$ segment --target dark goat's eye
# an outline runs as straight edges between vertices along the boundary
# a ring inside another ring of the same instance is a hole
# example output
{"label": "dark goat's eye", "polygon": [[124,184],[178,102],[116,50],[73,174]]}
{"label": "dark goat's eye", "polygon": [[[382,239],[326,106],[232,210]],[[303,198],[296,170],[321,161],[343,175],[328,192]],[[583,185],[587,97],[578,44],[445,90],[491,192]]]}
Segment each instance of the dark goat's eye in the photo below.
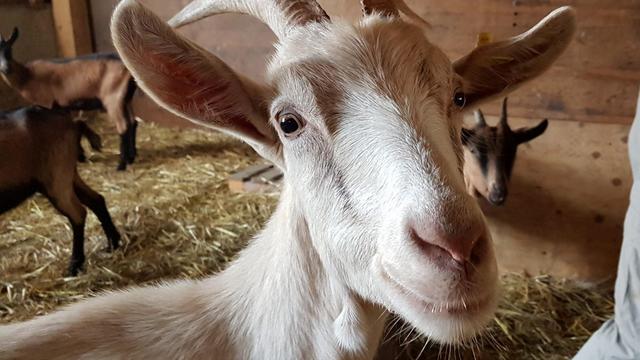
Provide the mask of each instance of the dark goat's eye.
{"label": "dark goat's eye", "polygon": [[465,106],[466,102],[466,98],[465,94],[461,91],[456,91],[454,95],[453,100],[454,103],[457,107],[462,108]]}
{"label": "dark goat's eye", "polygon": [[285,134],[289,136],[295,135],[303,128],[303,124],[299,117],[290,113],[280,114],[278,120],[280,128]]}

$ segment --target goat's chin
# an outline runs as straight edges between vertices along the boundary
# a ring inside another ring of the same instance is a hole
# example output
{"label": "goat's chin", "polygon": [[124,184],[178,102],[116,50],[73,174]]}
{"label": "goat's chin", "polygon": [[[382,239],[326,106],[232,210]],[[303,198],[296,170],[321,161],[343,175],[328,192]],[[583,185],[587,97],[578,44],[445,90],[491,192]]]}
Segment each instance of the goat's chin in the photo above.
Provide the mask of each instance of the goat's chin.
{"label": "goat's chin", "polygon": [[410,290],[389,275],[381,266],[378,272],[387,304],[391,311],[399,315],[424,335],[437,342],[448,344],[460,344],[476,336],[484,330],[495,314],[498,296],[497,285],[497,278],[491,282],[490,288],[486,288],[482,295],[469,294],[467,298],[473,298],[466,301],[451,299],[447,302],[434,303],[425,300],[418,294]]}
{"label": "goat's chin", "polygon": [[495,295],[491,299],[486,299],[484,303],[468,306],[466,310],[461,306],[453,309],[436,311],[432,313],[429,310],[425,311],[421,310],[427,305],[413,299],[401,299],[395,302],[398,314],[423,334],[430,339],[441,343],[450,344],[460,344],[476,336],[482,332],[493,317],[496,307]]}

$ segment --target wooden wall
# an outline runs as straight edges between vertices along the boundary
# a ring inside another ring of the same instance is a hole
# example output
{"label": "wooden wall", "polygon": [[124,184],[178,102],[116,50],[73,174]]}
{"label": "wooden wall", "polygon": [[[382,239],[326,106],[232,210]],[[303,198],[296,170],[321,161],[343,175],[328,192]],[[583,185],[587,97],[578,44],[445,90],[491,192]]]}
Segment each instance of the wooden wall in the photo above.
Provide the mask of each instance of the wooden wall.
{"label": "wooden wall", "polygon": [[[553,9],[563,5],[574,5],[578,14],[578,30],[576,38],[568,51],[545,77],[530,84],[512,97],[511,110],[515,116],[530,117],[546,117],[553,119],[628,124],[633,116],[638,84],[640,80],[640,2],[636,0],[609,1],[599,0],[473,0],[473,11],[469,11],[469,0],[428,1],[423,0],[406,0],[409,5],[434,25],[429,34],[430,40],[443,47],[452,58],[460,57],[473,47],[479,32],[490,32],[496,40],[524,32]],[[245,16],[224,15],[215,19],[208,19],[185,28],[183,33],[231,63],[238,70],[260,77],[264,68],[265,55],[270,53],[270,45],[273,38],[266,27]],[[96,33],[96,42],[99,49],[109,49],[111,45],[107,31],[108,17],[115,0],[92,0]],[[319,0],[331,16],[355,19],[360,15],[359,0]],[[183,0],[142,0],[162,17],[168,18],[189,1]],[[496,113],[497,105],[486,108],[487,113]]]}
{"label": "wooden wall", "polygon": [[[483,205],[496,244],[500,267],[506,271],[524,271],[535,274],[540,272],[597,282],[614,278],[631,178],[626,151],[626,135],[633,116],[640,80],[640,0],[579,0],[449,0],[445,1],[407,0],[408,4],[434,25],[428,36],[455,59],[474,47],[478,32],[490,32],[495,40],[524,32],[555,7],[572,4],[578,11],[578,29],[576,39],[567,52],[549,72],[512,95],[510,99],[511,122],[515,126],[533,125],[545,116],[552,120],[547,134],[521,147],[510,190],[510,197],[505,207],[495,208]],[[266,26],[246,16],[223,15],[188,26],[181,30],[185,35],[219,56],[237,70],[257,79],[261,79],[274,37]],[[111,49],[107,22],[116,0],[91,0],[96,42],[99,51]],[[319,0],[331,17],[354,19],[360,17],[359,0]],[[168,18],[179,10],[188,0],[141,0],[163,18]],[[498,102],[485,106],[485,113],[497,115]]]}

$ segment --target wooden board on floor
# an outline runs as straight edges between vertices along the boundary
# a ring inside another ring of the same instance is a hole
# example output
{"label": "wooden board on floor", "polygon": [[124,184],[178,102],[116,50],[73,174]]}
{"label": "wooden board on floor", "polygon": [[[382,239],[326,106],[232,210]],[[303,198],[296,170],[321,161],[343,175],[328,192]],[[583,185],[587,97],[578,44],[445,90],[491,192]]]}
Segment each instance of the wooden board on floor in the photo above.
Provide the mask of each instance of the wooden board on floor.
{"label": "wooden board on floor", "polygon": [[260,164],[253,165],[241,170],[231,175],[228,180],[229,189],[233,192],[252,192],[257,193],[274,192],[279,190],[283,176],[282,172],[279,168],[272,164],[264,163],[258,163]]}

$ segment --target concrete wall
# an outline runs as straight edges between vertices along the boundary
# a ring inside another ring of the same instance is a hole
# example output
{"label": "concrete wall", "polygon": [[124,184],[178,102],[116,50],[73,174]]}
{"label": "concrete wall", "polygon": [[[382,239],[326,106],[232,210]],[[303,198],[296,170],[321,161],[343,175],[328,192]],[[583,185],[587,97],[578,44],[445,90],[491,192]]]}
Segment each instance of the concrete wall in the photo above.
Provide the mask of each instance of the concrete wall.
{"label": "concrete wall", "polygon": [[[521,147],[513,178],[510,197],[505,208],[483,206],[494,236],[501,268],[508,271],[524,271],[535,274],[540,272],[593,281],[610,280],[614,277],[631,179],[626,152],[626,136],[634,111],[640,80],[640,2],[633,0],[612,1],[606,0],[544,0],[473,0],[473,11],[469,11],[469,0],[434,1],[408,0],[408,4],[434,25],[428,36],[455,59],[474,47],[478,32],[490,32],[495,39],[511,36],[526,30],[553,8],[567,4],[576,6],[579,19],[577,38],[563,58],[546,75],[520,90],[509,99],[512,126],[532,125],[544,117],[552,119],[549,129],[545,135]],[[225,15],[200,21],[181,30],[185,35],[220,57],[237,70],[257,79],[261,79],[274,37],[267,27],[246,16]],[[108,32],[108,20],[115,0],[92,0],[96,44],[100,50],[112,49]],[[331,17],[354,19],[360,16],[359,0],[319,0]],[[145,4],[165,19],[175,14],[188,0],[142,0]],[[497,114],[498,102],[483,109],[488,114]]]}
{"label": "concrete wall", "polygon": [[[50,5],[43,5],[37,8],[31,8],[26,0],[22,5],[14,3],[7,5],[0,3],[0,31],[6,38],[10,35],[14,26],[19,27],[20,32],[20,36],[14,47],[13,53],[16,60],[23,61],[27,61],[35,59],[57,57],[57,47],[53,21]],[[17,106],[23,103],[22,99],[0,79],[0,109],[5,109]]]}

